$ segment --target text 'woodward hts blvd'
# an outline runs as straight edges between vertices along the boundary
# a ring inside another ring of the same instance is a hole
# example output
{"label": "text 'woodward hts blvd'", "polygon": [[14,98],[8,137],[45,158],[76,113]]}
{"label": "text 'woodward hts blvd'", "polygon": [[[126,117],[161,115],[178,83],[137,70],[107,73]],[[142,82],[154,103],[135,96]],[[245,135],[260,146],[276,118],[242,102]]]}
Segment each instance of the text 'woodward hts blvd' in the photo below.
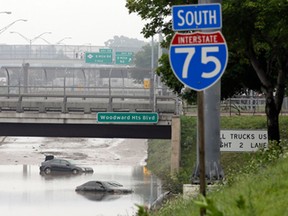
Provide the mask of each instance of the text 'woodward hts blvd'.
{"label": "text 'woodward hts blvd'", "polygon": [[100,112],[98,113],[97,114],[97,119],[98,123],[157,123],[158,121],[158,113],[146,113],[126,112]]}
{"label": "text 'woodward hts blvd'", "polygon": [[221,144],[220,142],[220,147],[221,151],[240,152],[245,152],[256,151],[260,149],[264,149],[268,148],[268,138],[267,131],[265,130],[221,130],[220,134]]}

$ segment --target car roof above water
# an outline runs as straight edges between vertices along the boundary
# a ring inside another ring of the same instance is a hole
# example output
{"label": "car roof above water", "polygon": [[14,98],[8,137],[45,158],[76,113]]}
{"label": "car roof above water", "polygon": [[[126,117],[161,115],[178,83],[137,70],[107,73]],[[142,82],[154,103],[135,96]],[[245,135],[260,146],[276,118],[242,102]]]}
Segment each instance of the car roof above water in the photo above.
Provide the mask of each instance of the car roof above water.
{"label": "car roof above water", "polygon": [[45,161],[54,159],[54,155],[46,155],[45,157]]}
{"label": "car roof above water", "polygon": [[122,187],[124,186],[119,183],[114,181],[99,181],[93,180],[95,181],[89,181],[81,185],[85,186],[83,185],[89,186],[87,185],[92,186],[96,184],[100,184],[111,187],[111,186],[116,187]]}

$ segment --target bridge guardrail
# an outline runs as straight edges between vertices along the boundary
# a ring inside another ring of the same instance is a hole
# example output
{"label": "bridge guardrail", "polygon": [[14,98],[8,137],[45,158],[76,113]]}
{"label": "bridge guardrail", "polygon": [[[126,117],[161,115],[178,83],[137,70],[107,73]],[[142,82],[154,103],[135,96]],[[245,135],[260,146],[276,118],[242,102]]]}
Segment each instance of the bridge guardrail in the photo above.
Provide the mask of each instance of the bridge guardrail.
{"label": "bridge guardrail", "polygon": [[[0,94],[0,111],[14,111],[19,113],[26,112],[37,112],[42,113],[55,112],[68,113],[75,112],[89,114],[87,113],[104,112],[109,112],[113,111],[117,112],[152,112],[153,109],[150,103],[150,96],[113,95],[87,95],[83,94],[79,95],[67,94],[69,95],[57,94],[39,94],[23,93],[21,94]],[[176,97],[166,96],[155,96],[157,112],[164,113],[176,114],[175,111],[178,105]]]}

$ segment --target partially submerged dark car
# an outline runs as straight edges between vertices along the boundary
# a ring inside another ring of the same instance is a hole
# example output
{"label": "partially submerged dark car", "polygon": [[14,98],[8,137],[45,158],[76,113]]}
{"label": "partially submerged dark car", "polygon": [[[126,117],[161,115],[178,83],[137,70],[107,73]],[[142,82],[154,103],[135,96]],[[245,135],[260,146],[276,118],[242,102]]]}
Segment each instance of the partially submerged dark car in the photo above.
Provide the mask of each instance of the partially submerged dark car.
{"label": "partially submerged dark car", "polygon": [[120,198],[124,195],[127,195],[125,194],[117,194],[102,192],[98,192],[82,191],[77,191],[77,195],[78,194],[89,200],[94,201],[103,201],[107,202],[108,201],[113,201]]}
{"label": "partially submerged dark car", "polygon": [[130,189],[124,188],[120,183],[113,181],[89,181],[85,183],[75,188],[77,189],[74,189],[78,192],[90,192],[105,193],[122,194],[126,194],[134,192]]}
{"label": "partially submerged dark car", "polygon": [[82,167],[77,165],[73,162],[69,160],[64,159],[54,158],[54,156],[50,155],[48,156],[46,156],[45,161],[41,163],[40,169],[40,173],[48,175],[55,172],[70,173],[74,174],[87,173],[93,173],[93,169],[89,167]]}

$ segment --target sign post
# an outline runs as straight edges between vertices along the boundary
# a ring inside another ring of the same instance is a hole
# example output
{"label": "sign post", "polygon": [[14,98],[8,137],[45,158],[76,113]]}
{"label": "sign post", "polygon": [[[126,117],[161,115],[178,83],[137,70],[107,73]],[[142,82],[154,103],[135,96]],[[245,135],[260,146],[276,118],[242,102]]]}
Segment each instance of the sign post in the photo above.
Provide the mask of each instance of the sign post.
{"label": "sign post", "polygon": [[[198,156],[199,170],[197,167],[193,177],[197,177],[199,172],[200,180],[200,191],[203,196],[206,196],[205,181],[206,174],[205,167],[208,165],[210,169],[209,161],[205,160],[205,145],[206,139],[205,132],[206,128],[204,114],[204,103],[205,99],[203,91],[215,85],[222,76],[227,64],[228,56],[227,46],[224,38],[220,31],[216,32],[196,32],[188,34],[184,34],[176,33],[172,39],[169,52],[170,60],[170,64],[173,71],[178,80],[191,89],[198,91],[197,97],[198,107]],[[199,0],[198,3],[205,3],[207,4],[187,5],[178,5],[172,7],[172,27],[174,31],[206,30],[211,29],[222,29],[222,23],[221,4],[208,4],[213,2],[213,0]],[[207,171],[214,176],[216,171],[211,169]],[[201,215],[205,215],[205,209],[201,208]],[[220,147],[218,146],[219,151],[220,153]],[[221,128],[214,128],[219,130]]]}

